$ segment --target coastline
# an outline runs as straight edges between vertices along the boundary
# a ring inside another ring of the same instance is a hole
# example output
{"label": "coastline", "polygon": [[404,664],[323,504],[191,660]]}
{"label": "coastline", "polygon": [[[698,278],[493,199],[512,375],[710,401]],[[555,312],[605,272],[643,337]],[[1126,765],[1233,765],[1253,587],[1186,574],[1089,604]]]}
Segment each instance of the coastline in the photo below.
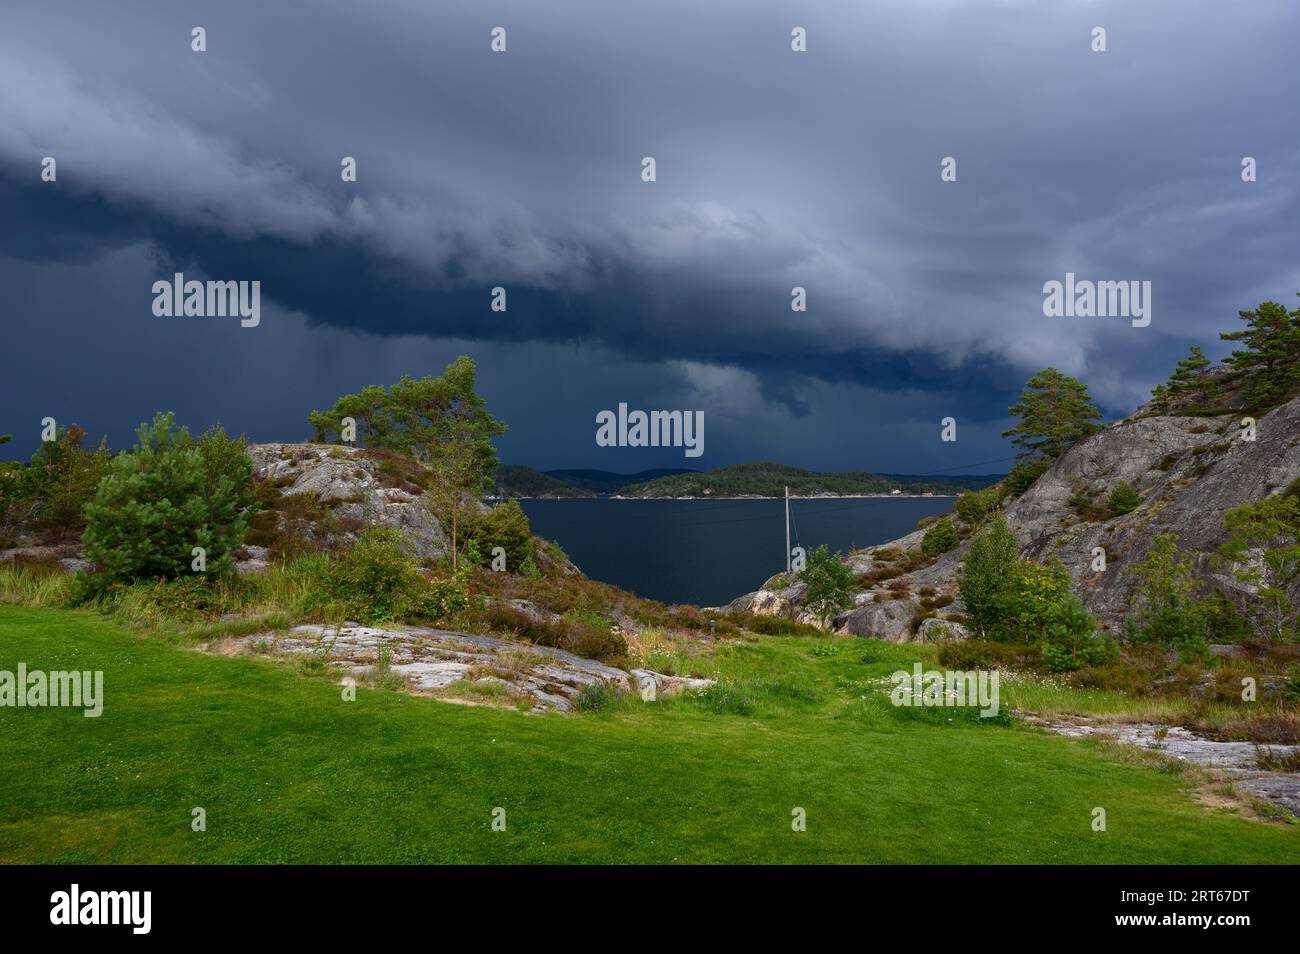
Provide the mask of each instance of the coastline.
{"label": "coastline", "polygon": [[823,494],[785,497],[781,496],[748,495],[730,496],[631,496],[614,494],[590,496],[513,496],[503,497],[495,496],[483,498],[492,501],[521,500],[618,500],[641,501],[661,500],[666,501],[681,501],[692,500],[703,501],[726,500],[803,500],[882,499],[955,499],[958,494]]}

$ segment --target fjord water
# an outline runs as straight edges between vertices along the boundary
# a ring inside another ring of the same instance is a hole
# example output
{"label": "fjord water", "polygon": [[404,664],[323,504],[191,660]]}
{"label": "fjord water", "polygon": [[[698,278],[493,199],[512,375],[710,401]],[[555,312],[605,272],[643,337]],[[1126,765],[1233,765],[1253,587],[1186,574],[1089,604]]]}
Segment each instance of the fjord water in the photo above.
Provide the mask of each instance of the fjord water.
{"label": "fjord water", "polygon": [[[768,577],[784,569],[785,526],[783,500],[630,500],[598,499],[520,500],[535,534],[558,542],[577,566],[590,577],[620,586],[642,596],[670,603],[720,605],[759,587]],[[792,499],[792,544],[810,549],[826,543],[833,551],[876,545],[913,531],[919,518],[950,511],[953,497]]]}

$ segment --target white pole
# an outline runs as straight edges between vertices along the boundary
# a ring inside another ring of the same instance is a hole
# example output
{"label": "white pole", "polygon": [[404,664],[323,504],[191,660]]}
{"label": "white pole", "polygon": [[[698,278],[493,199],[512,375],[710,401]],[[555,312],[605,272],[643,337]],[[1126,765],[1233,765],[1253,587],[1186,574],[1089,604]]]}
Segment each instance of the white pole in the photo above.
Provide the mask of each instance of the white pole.
{"label": "white pole", "polygon": [[791,557],[790,534],[789,499],[788,486],[785,486],[785,502],[786,542],[785,546],[787,574],[791,571]]}

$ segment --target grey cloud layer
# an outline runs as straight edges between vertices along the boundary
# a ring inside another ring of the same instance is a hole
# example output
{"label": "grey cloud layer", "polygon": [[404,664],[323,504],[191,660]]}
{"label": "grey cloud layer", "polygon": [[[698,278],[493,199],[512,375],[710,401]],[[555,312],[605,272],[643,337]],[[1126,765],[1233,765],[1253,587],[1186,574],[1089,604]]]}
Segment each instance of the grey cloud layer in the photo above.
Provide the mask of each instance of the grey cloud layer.
{"label": "grey cloud layer", "polygon": [[[1114,410],[1125,410],[1165,373],[1179,350],[1231,324],[1237,309],[1300,289],[1300,139],[1292,104],[1300,75],[1293,49],[1300,9],[1284,0],[1251,2],[833,3],[798,11],[776,2],[503,4],[353,3],[328,0],[311,4],[54,3],[8,11],[0,49],[0,163],[14,175],[34,177],[41,155],[60,159],[60,189],[140,212],[170,237],[194,229],[205,240],[161,251],[201,259],[198,247],[270,242],[311,255],[322,245],[364,255],[356,297],[385,307],[329,310],[312,294],[300,265],[264,277],[265,294],[315,321],[377,332],[568,342],[661,360],[734,367],[761,376],[758,394],[802,413],[815,389],[887,354],[966,377],[988,362],[1018,374],[1051,363],[1086,377]],[[1145,332],[1099,323],[1050,321],[1041,315],[1041,284],[1070,270],[1089,277],[1153,279],[1157,319]],[[519,319],[487,320],[487,287],[544,295]],[[1246,187],[1236,174],[1242,154],[1260,158],[1261,182]],[[809,288],[811,312],[792,315],[787,298],[792,284]],[[945,154],[958,157],[959,183],[940,184],[937,163]],[[1088,29],[1107,26],[1110,52],[1089,53]],[[789,28],[808,27],[810,53],[790,53]],[[341,156],[358,158],[361,182],[339,182]],[[507,54],[488,51],[488,28],[509,29]],[[189,52],[189,28],[207,27],[209,53]],[[659,183],[639,182],[641,156],[658,158]],[[773,369],[786,356],[804,362],[798,380]],[[422,297],[446,320],[419,325]]]}

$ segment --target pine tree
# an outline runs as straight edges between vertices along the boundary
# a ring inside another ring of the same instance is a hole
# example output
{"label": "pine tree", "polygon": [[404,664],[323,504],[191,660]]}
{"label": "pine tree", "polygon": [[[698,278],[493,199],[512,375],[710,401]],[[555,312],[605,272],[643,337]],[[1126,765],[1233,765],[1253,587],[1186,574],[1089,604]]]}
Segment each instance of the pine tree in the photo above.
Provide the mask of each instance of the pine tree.
{"label": "pine tree", "polygon": [[1288,313],[1279,302],[1265,301],[1252,311],[1240,311],[1239,316],[1248,323],[1245,329],[1219,335],[1223,340],[1244,342],[1246,349],[1234,351],[1226,361],[1244,384],[1246,397],[1252,407],[1258,410],[1270,409],[1283,401],[1300,385],[1300,309]]}
{"label": "pine tree", "polygon": [[1126,481],[1120,480],[1108,497],[1107,505],[1112,515],[1121,515],[1129,513],[1136,509],[1140,503],[1140,497],[1135,488]]}
{"label": "pine tree", "polygon": [[1207,372],[1212,362],[1206,357],[1198,346],[1192,346],[1186,359],[1179,361],[1167,385],[1167,394],[1172,399],[1187,398],[1199,404],[1207,401],[1210,396],[1210,390]]}
{"label": "pine tree", "polygon": [[1100,430],[1101,413],[1092,402],[1085,384],[1050,367],[1035,374],[1023,389],[1018,402],[1009,409],[1010,413],[1021,418],[1021,422],[1001,436],[1011,439],[1022,451],[1022,458],[1056,458],[1077,441]]}
{"label": "pine tree", "polygon": [[195,442],[184,427],[176,427],[172,413],[160,414],[137,430],[138,446],[114,459],[85,509],[88,525],[83,537],[86,556],[112,581],[128,583],[143,579],[180,577],[194,574],[193,547],[204,549],[208,576],[227,576],[235,570],[231,551],[241,544],[252,502],[252,464],[241,440],[233,441],[217,430]]}
{"label": "pine tree", "polygon": [[1151,406],[1153,411],[1159,414],[1167,413],[1170,405],[1170,392],[1167,384],[1161,383],[1151,390],[1152,397]]}

